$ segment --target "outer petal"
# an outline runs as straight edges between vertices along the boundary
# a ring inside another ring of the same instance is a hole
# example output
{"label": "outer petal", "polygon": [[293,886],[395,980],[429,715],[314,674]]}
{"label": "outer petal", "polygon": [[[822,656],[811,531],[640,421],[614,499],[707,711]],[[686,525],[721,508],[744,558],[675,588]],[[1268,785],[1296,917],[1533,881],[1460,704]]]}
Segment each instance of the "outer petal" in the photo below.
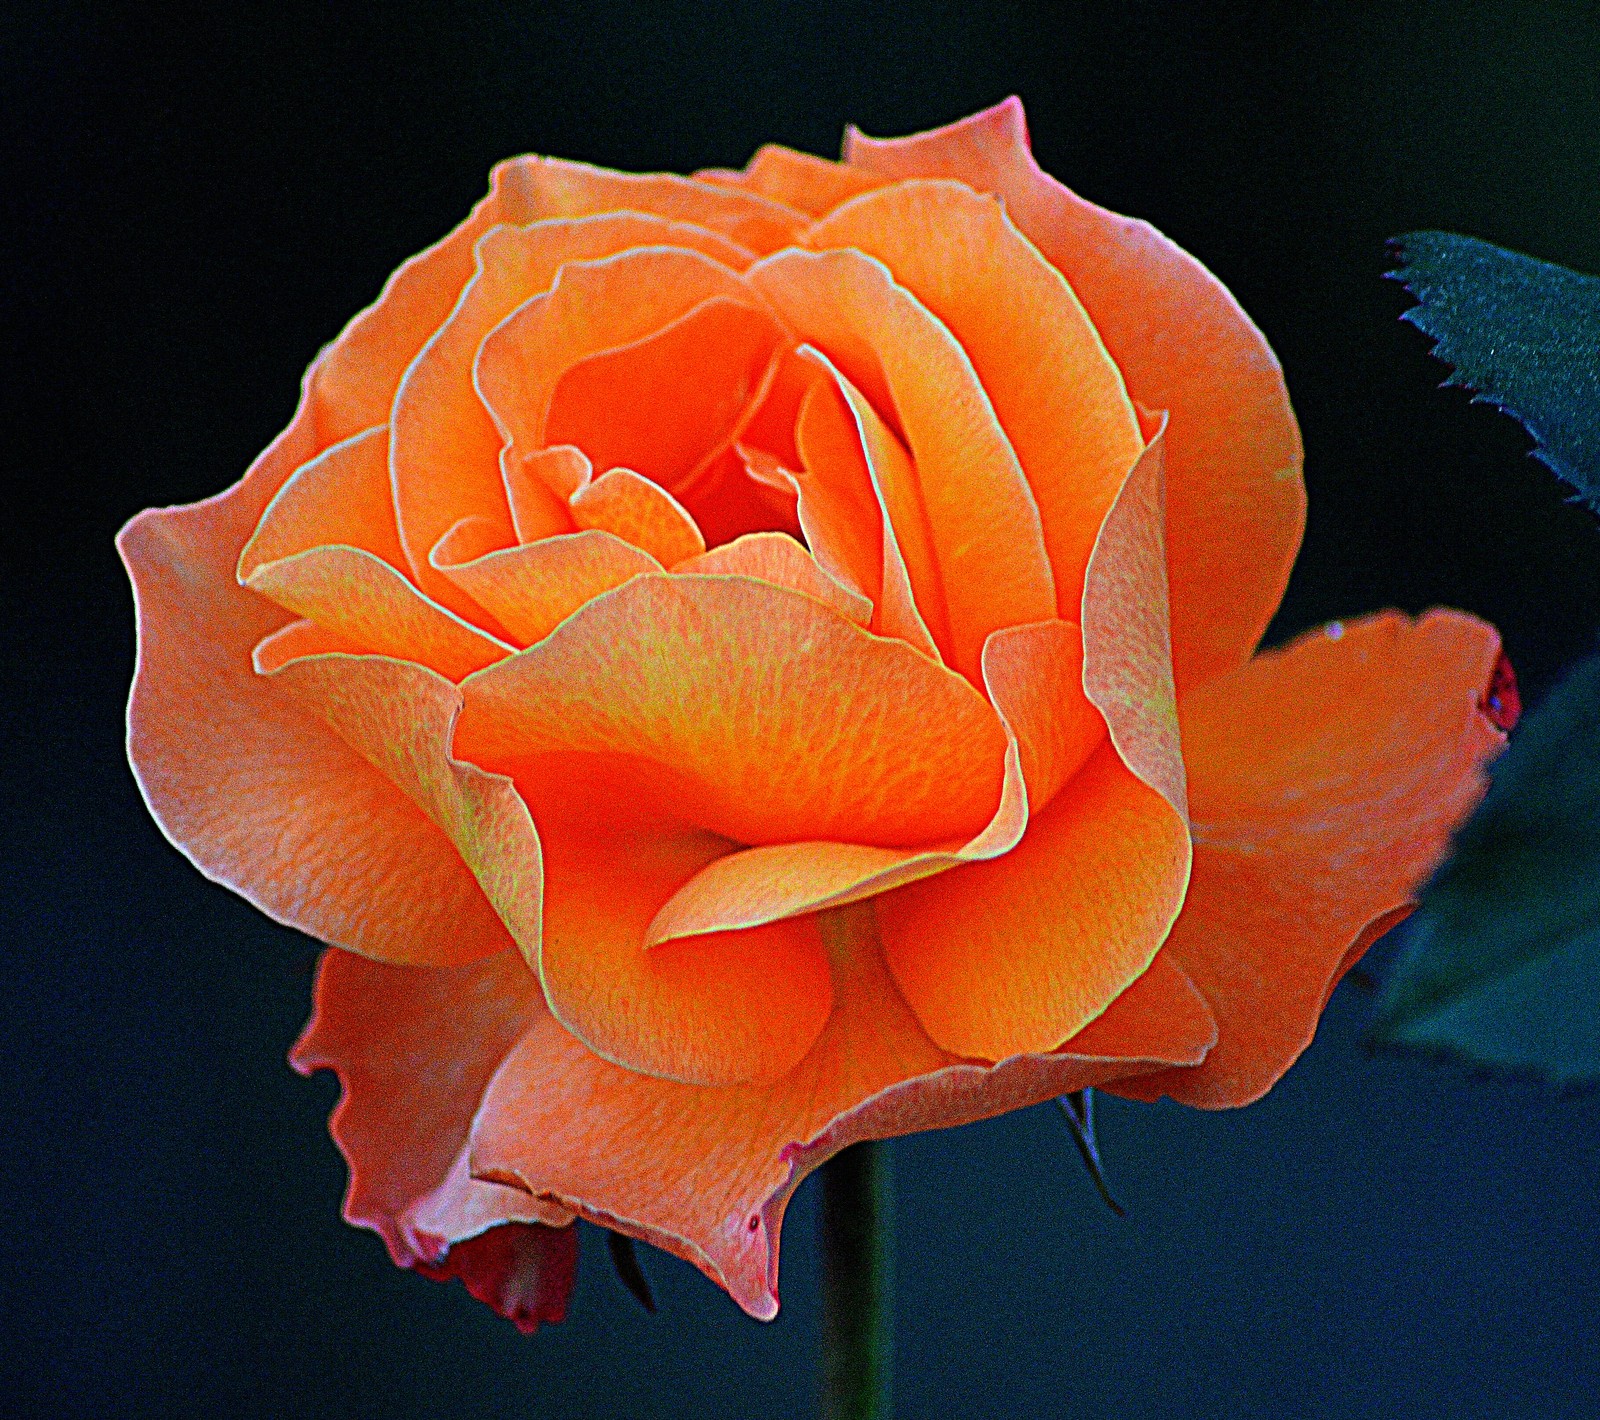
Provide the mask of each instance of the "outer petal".
{"label": "outer petal", "polygon": [[1003,198],[1009,217],[1072,284],[1119,368],[1134,400],[1148,408],[1169,410],[1169,550],[1176,685],[1183,691],[1246,661],[1281,599],[1305,523],[1301,442],[1279,366],[1261,334],[1221,284],[1202,265],[1143,222],[1112,214],[1079,198],[1041,170],[1029,151],[1021,104],[1014,99],[948,127],[902,140],[875,140],[850,130],[844,146],[848,162],[887,177],[949,177]]}
{"label": "outer petal", "polygon": [[[946,328],[878,262],[851,250],[815,254],[787,250],[752,267],[746,276],[801,339],[817,346],[883,414],[896,420],[915,466],[918,499],[948,616],[952,665],[977,682],[984,638],[998,628],[1055,616],[1056,596],[1037,508],[1011,448],[967,356]],[[903,545],[915,515],[909,508],[895,520]]]}
{"label": "outer petal", "polygon": [[[391,781],[447,839],[495,907],[482,902],[457,920],[431,924],[433,931],[400,938],[372,933],[352,945],[367,954],[399,964],[456,965],[505,950],[510,940],[502,920],[517,929],[540,920],[542,881],[540,845],[526,807],[508,780],[451,758],[448,745],[460,703],[460,690],[442,677],[413,663],[374,656],[320,655],[287,662],[271,674],[271,681],[289,691],[300,705],[323,720],[329,730]],[[349,908],[381,918],[427,913],[427,903],[392,903],[393,887],[368,880],[369,866],[353,855],[351,845],[338,845],[348,856],[346,894],[366,893]]]}
{"label": "outer petal", "polygon": [[807,231],[804,243],[814,251],[846,246],[878,258],[949,329],[965,350],[1016,453],[1037,505],[1055,580],[1058,616],[1076,619],[1089,555],[1106,513],[1144,444],[1120,374],[1069,284],[1010,222],[999,202],[954,182],[906,181],[849,201]]}
{"label": "outer petal", "polygon": [[1447,848],[1450,834],[1483,793],[1483,764],[1499,752],[1505,738],[1479,706],[1500,655],[1495,630],[1465,614],[1435,610],[1415,623],[1394,612],[1312,633],[1203,688],[1185,703],[1185,748],[1192,784],[1195,860],[1191,891],[1166,947],[1207,997],[1220,1025],[1220,1041],[1204,1066],[1159,1075],[1126,1092],[1215,1108],[1243,1105],[1265,1093],[1309,1043],[1331,987],[1381,929],[1397,920]]}
{"label": "outer petal", "polygon": [[313,365],[306,395],[314,410],[317,444],[324,447],[388,420],[393,396],[408,365],[449,313],[474,270],[473,247],[478,238],[497,222],[530,220],[530,216],[516,215],[505,201],[498,182],[467,219],[436,245],[408,260],[389,277],[376,303],[356,316]]}
{"label": "outer petal", "polygon": [[567,1221],[571,1215],[519,1192],[470,1179],[464,1168],[452,1176],[486,1085],[517,1038],[547,1016],[538,981],[517,952],[509,949],[466,966],[447,968],[394,967],[334,949],[325,954],[319,967],[313,1016],[289,1058],[302,1074],[326,1067],[338,1073],[343,1090],[329,1127],[351,1170],[343,1214],[348,1222],[380,1232],[398,1266],[433,1260],[444,1246],[472,1234],[457,1228],[420,1245],[407,1215],[448,1183],[463,1205],[468,1198],[482,1210],[473,1232],[513,1220]]}
{"label": "outer petal", "polygon": [[850,198],[883,185],[886,180],[868,172],[779,145],[771,144],[759,148],[743,170],[709,169],[694,174],[698,180],[755,193],[817,218]]}
{"label": "outer petal", "polygon": [[647,214],[712,230],[754,253],[765,253],[790,243],[806,221],[805,215],[767,197],[677,175],[625,173],[565,160],[524,156],[498,165],[493,176],[498,189],[546,217],[578,217],[622,211]]}
{"label": "outer petal", "polygon": [[811,919],[701,937],[648,951],[645,930],[659,907],[689,876],[729,849],[727,841],[652,808],[624,767],[589,756],[548,756],[519,766],[516,781],[538,824],[546,876],[542,919],[518,934],[524,952],[537,966],[551,1009],[589,1048],[634,1070],[702,1085],[781,1077],[803,1057],[825,1024],[832,1002],[826,959]]}
{"label": "outer petal", "polygon": [[[822,1036],[796,1070],[771,1086],[691,1087],[621,1069],[600,1059],[552,1023],[530,1029],[491,1084],[473,1133],[473,1172],[512,1184],[665,1248],[698,1265],[751,1314],[765,1320],[776,1314],[779,1234],[786,1202],[805,1175],[849,1143],[973,1121],[1175,1060],[1198,1061],[1214,1037],[1214,1024],[1180,973],[1159,964],[1112,1007],[1073,1054],[1016,1057],[991,1068],[960,1061],[934,1048],[901,1001],[871,944],[872,904],[861,904],[821,919],[835,962],[835,1009]],[[1161,1004],[1151,1011],[1142,999],[1150,992]]]}
{"label": "outer petal", "polygon": [[338,545],[361,549],[403,571],[406,565],[396,529],[387,459],[388,429],[381,424],[329,447],[295,471],[269,503],[261,521],[239,557],[238,576],[243,582],[260,566],[319,546]]}
{"label": "outer petal", "polygon": [[290,621],[289,615],[235,582],[239,553],[278,487],[319,451],[312,387],[319,365],[307,374],[307,392],[294,421],[233,490],[190,507],[147,511],[125,526],[117,541],[134,586],[139,622],[138,658],[128,713],[128,752],[142,792],[161,829],[206,875],[225,884],[275,918],[328,942],[389,956],[450,937],[497,950],[506,943],[505,932],[449,840],[396,786],[269,679],[253,672],[250,652],[261,639]]}
{"label": "outer petal", "polygon": [[550,1227],[537,1223],[508,1223],[484,1232],[451,1247],[441,1261],[433,1264],[417,1263],[417,1270],[437,1281],[460,1277],[470,1294],[513,1322],[525,1334],[535,1333],[541,1323],[563,1322],[574,1283],[579,1254],[577,1231],[571,1226]]}

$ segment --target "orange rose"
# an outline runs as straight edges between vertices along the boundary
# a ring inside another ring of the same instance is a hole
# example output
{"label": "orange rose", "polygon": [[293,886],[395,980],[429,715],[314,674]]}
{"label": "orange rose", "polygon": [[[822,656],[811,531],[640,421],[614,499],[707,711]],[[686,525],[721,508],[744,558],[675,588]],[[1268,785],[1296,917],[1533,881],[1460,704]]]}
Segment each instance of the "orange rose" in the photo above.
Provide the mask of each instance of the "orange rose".
{"label": "orange rose", "polygon": [[346,1091],[332,1126],[353,1170],[346,1216],[381,1232],[398,1262],[451,1273],[529,1324],[563,1309],[578,1214],[688,1257],[759,1318],[776,1313],[779,1224],[798,1181],[847,1143],[971,1121],[1090,1086],[1223,1108],[1261,1096],[1307,1044],[1333,983],[1405,906],[1481,789],[1481,767],[1504,739],[1482,702],[1501,653],[1493,629],[1458,612],[1375,616],[1251,659],[1281,593],[1303,529],[1301,445],[1278,366],[1261,336],[1214,277],[1149,227],[1090,206],[1035,166],[1015,100],[937,132],[890,142],[850,135],[840,164],[769,146],[741,172],[635,176],[534,157],[507,161],[466,223],[411,263],[310,367],[296,418],[237,485],[208,503],[141,514],[120,539],[139,604],[139,664],[129,712],[129,753],[155,817],[198,868],[331,946],[296,1065],[337,1069]]}

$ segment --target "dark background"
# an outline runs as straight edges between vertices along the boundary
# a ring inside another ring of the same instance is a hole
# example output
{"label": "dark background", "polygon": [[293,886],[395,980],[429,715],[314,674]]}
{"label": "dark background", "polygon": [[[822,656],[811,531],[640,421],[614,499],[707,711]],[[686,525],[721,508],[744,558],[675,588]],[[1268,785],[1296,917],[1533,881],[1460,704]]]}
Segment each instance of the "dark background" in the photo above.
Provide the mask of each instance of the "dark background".
{"label": "dark background", "polygon": [[[74,1416],[804,1416],[814,1407],[814,1197],[801,1191],[786,1236],[782,1317],[758,1325],[684,1263],[647,1252],[662,1311],[648,1318],[617,1287],[591,1229],[570,1322],[526,1339],[462,1293],[392,1269],[376,1239],[337,1221],[344,1169],[323,1129],[334,1082],[297,1080],[282,1059],[305,1014],[314,947],[198,877],[148,822],[121,756],[121,708],[133,654],[130,599],[110,546],[117,526],[142,506],[195,500],[230,483],[290,416],[302,367],[403,259],[458,221],[501,156],[532,149],[636,169],[737,165],[767,139],[833,154],[846,120],[883,135],[925,128],[1020,92],[1043,164],[1100,203],[1150,219],[1212,266],[1264,328],[1282,358],[1306,435],[1311,528],[1275,635],[1385,605],[1459,604],[1496,620],[1534,701],[1600,625],[1600,532],[1532,459],[1515,424],[1448,391],[1384,272],[1384,237],[1417,227],[1448,227],[1600,271],[1600,16],[1580,4],[769,4],[665,4],[217,7],[188,17],[112,6],[10,6],[0,24],[5,304],[3,650],[5,1105],[0,1201],[7,1230],[0,1390],[11,1413]],[[1222,1116],[1106,1101],[1101,1135],[1129,1220],[1101,1208],[1049,1108],[897,1144],[901,1415],[1577,1417],[1600,1409],[1600,1102],[1361,1052],[1371,998],[1344,987],[1308,1057],[1263,1104]]]}

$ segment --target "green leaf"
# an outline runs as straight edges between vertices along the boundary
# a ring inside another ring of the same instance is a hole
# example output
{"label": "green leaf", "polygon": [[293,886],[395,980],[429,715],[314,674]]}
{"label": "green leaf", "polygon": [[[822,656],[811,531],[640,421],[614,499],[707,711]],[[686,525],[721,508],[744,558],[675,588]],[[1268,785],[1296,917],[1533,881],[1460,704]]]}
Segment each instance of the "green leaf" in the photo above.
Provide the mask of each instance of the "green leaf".
{"label": "green leaf", "polygon": [[1600,662],[1600,656],[1581,663],[1538,710],[1525,718],[1507,753],[1496,763],[1487,797],[1457,836],[1454,854],[1428,886],[1412,920],[1406,948],[1390,974],[1374,1033],[1375,1044],[1440,1053],[1489,1069],[1538,1075],[1558,1085],[1600,1081]]}
{"label": "green leaf", "polygon": [[1600,512],[1600,279],[1461,235],[1426,230],[1395,238],[1391,244],[1402,264],[1392,274],[1420,303],[1402,316],[1436,341],[1433,354],[1456,368],[1445,384],[1465,386],[1478,398],[1516,417],[1536,440],[1536,455],[1568,482],[1591,507]]}

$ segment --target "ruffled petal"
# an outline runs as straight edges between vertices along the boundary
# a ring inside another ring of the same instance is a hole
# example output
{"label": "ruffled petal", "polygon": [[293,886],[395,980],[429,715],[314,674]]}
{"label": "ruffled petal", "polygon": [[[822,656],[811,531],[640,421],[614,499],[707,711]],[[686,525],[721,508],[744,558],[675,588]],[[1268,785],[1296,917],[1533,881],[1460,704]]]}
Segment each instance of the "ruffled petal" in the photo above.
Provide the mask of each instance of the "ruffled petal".
{"label": "ruffled petal", "polygon": [[[802,341],[815,345],[902,435],[915,470],[917,500],[947,611],[952,664],[976,683],[984,639],[999,627],[1052,618],[1056,611],[1056,595],[1037,508],[1019,465],[969,359],[947,329],[878,262],[856,251],[805,252],[784,251],[753,266],[746,276]],[[908,508],[894,519],[904,549],[915,514]]]}
{"label": "ruffled petal", "polygon": [[318,454],[317,411],[310,393],[320,362],[307,375],[307,390],[294,421],[233,490],[200,504],[141,513],[122,530],[117,543],[133,584],[138,616],[138,658],[128,712],[128,755],[148,807],[164,833],[203,873],[233,889],[274,918],[323,940],[386,957],[415,950],[415,944],[454,939],[501,951],[510,941],[469,871],[441,830],[389,780],[271,680],[252,670],[251,649],[291,620],[287,613],[236,583],[237,559],[271,498],[294,472]]}
{"label": "ruffled petal", "polygon": [[647,554],[660,565],[670,567],[705,551],[705,540],[690,513],[662,487],[628,468],[613,468],[579,489],[569,501],[575,523],[582,529],[603,531]]}
{"label": "ruffled petal", "polygon": [[548,537],[529,544],[495,550],[460,561],[453,560],[459,547],[448,534],[432,556],[433,563],[497,620],[520,647],[536,643],[589,601],[642,573],[663,570],[660,562],[640,547],[609,532],[595,530]]}
{"label": "ruffled petal", "polygon": [[[802,348],[799,363],[816,370],[818,378],[800,402],[794,425],[797,471],[789,477],[797,495],[796,516],[813,552],[834,575],[863,591],[874,603],[872,631],[899,639],[936,661],[943,659],[913,587],[912,577],[888,500],[894,491],[915,501],[915,475],[903,446],[862,396],[819,352]],[[914,507],[905,532],[924,571],[924,603],[949,642],[942,590],[934,577],[920,507]]]}
{"label": "ruffled petal", "polygon": [[897,986],[931,1038],[954,1055],[990,1060],[1054,1049],[1105,1010],[1150,964],[1177,916],[1189,870],[1188,837],[1164,800],[1133,775],[1108,744],[1030,824],[1020,843],[1008,853],[922,880],[878,900],[885,955]]}
{"label": "ruffled petal", "polygon": [[818,836],[894,846],[963,837],[987,822],[999,797],[1006,742],[999,718],[969,685],[899,642],[873,637],[807,596],[747,577],[648,574],[596,599],[544,640],[465,682],[466,708],[457,731],[456,752],[487,767],[511,766],[535,755],[566,752],[630,758],[643,782],[654,783],[681,817],[738,842],[771,844]]}
{"label": "ruffled petal", "polygon": [[953,851],[909,851],[844,842],[800,841],[743,849],[708,863],[667,900],[649,926],[651,944],[701,933],[745,927],[859,900],[961,865],[1005,853],[1019,842],[1030,806],[1042,808],[1105,739],[1105,722],[1082,692],[1082,642],[1077,627],[1051,621],[995,633],[985,650],[985,684],[1011,738],[1006,761],[1006,784],[994,816],[979,834]]}
{"label": "ruffled petal", "polygon": [[[593,476],[593,465],[581,449],[561,445],[524,452],[506,444],[500,453],[501,471],[517,541],[526,544],[574,530],[567,500]],[[503,529],[491,524],[474,535],[483,548],[504,546]]]}
{"label": "ruffled petal", "polygon": [[[687,1086],[622,1069],[590,1052],[553,1022],[534,1027],[515,1048],[487,1091],[470,1146],[474,1174],[519,1187],[687,1258],[728,1291],[748,1313],[764,1320],[776,1315],[779,1237],[786,1201],[808,1173],[849,1143],[970,1122],[1175,1061],[1199,1061],[1216,1033],[1203,1002],[1174,970],[1159,962],[1096,1022],[1073,1053],[1017,1057],[992,1067],[958,1061],[933,1046],[901,1001],[872,943],[871,903],[820,919],[835,965],[835,1008],[820,1038],[797,1068],[776,1083],[715,1088]],[[1142,1001],[1154,991],[1159,1010]]]}
{"label": "ruffled petal", "polygon": [[1147,408],[1169,410],[1169,547],[1176,684],[1184,691],[1247,661],[1281,599],[1304,526],[1302,446],[1279,365],[1262,335],[1215,276],[1146,223],[1113,214],[1084,201],[1041,170],[1030,154],[1021,103],[1013,99],[948,127],[904,139],[874,140],[851,129],[845,142],[846,161],[887,178],[945,177],[1003,198],[1008,216],[1072,285],[1119,369],[1133,400]]}
{"label": "ruffled petal", "polygon": [[329,447],[296,471],[271,500],[238,561],[238,578],[244,582],[260,566],[321,546],[340,545],[365,551],[403,572],[407,566],[395,523],[388,465],[388,429],[380,424]]}
{"label": "ruffled petal", "polygon": [[[264,678],[325,723],[325,737],[342,741],[396,788],[453,849],[455,861],[473,874],[483,893],[455,920],[435,918],[435,905],[423,897],[402,897],[414,872],[398,879],[399,887],[372,877],[374,867],[388,867],[388,858],[367,862],[355,851],[364,845],[358,836],[335,845],[343,875],[326,888],[365,931],[344,933],[352,949],[395,964],[453,966],[506,950],[511,940],[507,932],[536,935],[541,911],[542,874],[539,841],[526,807],[509,780],[452,758],[448,747],[460,700],[460,690],[440,675],[412,663],[376,656],[320,655],[289,661]],[[420,928],[404,936],[396,929],[409,924]],[[277,866],[270,850],[262,858]]]}
{"label": "ruffled petal", "polygon": [[494,172],[495,187],[543,216],[571,218],[622,211],[648,214],[709,229],[752,253],[763,254],[790,243],[806,222],[806,215],[764,196],[673,174],[642,174],[621,172],[566,160],[525,156],[498,165]]}
{"label": "ruffled petal", "polygon": [[243,584],[291,612],[313,621],[359,650],[416,662],[456,681],[508,655],[514,647],[433,602],[391,565],[363,550],[337,546],[316,548],[255,567]]}
{"label": "ruffled petal", "polygon": [[850,198],[884,184],[885,180],[870,173],[779,145],[769,144],[759,148],[742,170],[704,169],[693,175],[700,181],[755,193],[817,218]]}
{"label": "ruffled petal", "polygon": [[478,238],[498,222],[531,220],[513,213],[496,183],[467,219],[434,246],[406,261],[389,277],[377,301],[355,317],[315,362],[306,391],[314,409],[317,446],[326,447],[389,419],[393,397],[409,364],[451,311],[474,270],[473,250]]}
{"label": "ruffled petal", "polygon": [[752,577],[807,594],[858,625],[869,625],[873,614],[872,602],[826,573],[807,549],[792,536],[778,532],[756,532],[678,563],[674,570],[683,573]]}
{"label": "ruffled petal", "polygon": [[624,766],[587,756],[557,755],[520,766],[515,782],[537,821],[544,855],[545,885],[541,931],[521,944],[538,969],[552,1012],[589,1048],[634,1070],[702,1085],[781,1077],[804,1056],[827,1020],[832,997],[825,955],[810,919],[706,936],[649,951],[645,929],[660,906],[690,875],[729,849],[728,841],[689,824],[642,798]]}
{"label": "ruffled petal", "polygon": [[[452,582],[427,563],[428,554],[447,531],[464,517],[482,517],[504,528],[506,544],[516,539],[499,464],[504,437],[474,388],[474,361],[486,335],[521,305],[549,290],[567,263],[595,261],[638,246],[674,246],[739,260],[738,249],[707,229],[628,211],[570,220],[541,221],[524,228],[500,227],[485,233],[476,247],[477,268],[455,307],[413,361],[395,397],[391,420],[390,462],[401,538],[411,570],[422,590],[458,614],[470,616],[471,604]],[[540,509],[540,518],[560,524],[559,504]]]}
{"label": "ruffled petal", "polygon": [[[518,1038],[547,1015],[538,981],[517,952],[508,949],[465,966],[442,968],[392,966],[331,949],[319,965],[312,1018],[289,1056],[294,1068],[306,1074],[325,1067],[338,1073],[342,1091],[329,1128],[351,1171],[343,1215],[351,1223],[380,1233],[398,1266],[434,1261],[454,1243],[507,1221],[570,1222],[570,1213],[512,1189],[471,1179],[463,1164],[468,1131],[489,1080]],[[440,1205],[447,1192],[456,1218],[447,1223]],[[428,1225],[420,1237],[414,1218],[423,1209]]]}
{"label": "ruffled petal", "polygon": [[[1094,752],[1108,729],[1119,762],[1154,794],[1121,785],[1117,804],[1133,804],[1125,816],[1145,819],[1135,835],[1149,852],[1129,866],[1153,908],[1148,917],[1133,913],[1124,924],[1136,941],[1094,985],[1100,1009],[1150,961],[1182,900],[1191,851],[1184,821],[1186,797],[1168,649],[1161,493],[1163,437],[1157,426],[1101,528],[1087,576],[1082,634],[1068,623],[1044,622],[994,633],[984,649],[984,685],[1008,735],[1005,782],[994,816],[979,834],[960,846],[919,852],[850,842],[791,841],[743,849],[706,865],[665,904],[650,926],[650,941],[770,922],[786,915],[849,903],[1015,850],[1031,813],[1042,810]],[[952,1009],[946,995],[973,1003],[961,1009],[983,1013],[992,951],[965,916],[944,922],[949,937],[930,946],[941,970],[918,967],[919,942],[937,929],[938,912],[919,914],[917,933],[897,931],[892,903],[884,908],[887,956],[913,1009],[943,1021]],[[1082,991],[1055,997],[1062,1011],[1056,1026],[1029,1025],[1029,1041],[1042,1029],[1060,1041],[1085,1022]],[[1057,921],[1062,947],[1077,963],[1083,954],[1070,921]],[[1053,857],[1029,854],[1045,873],[1068,873]],[[991,1046],[1003,1037],[998,1018],[988,1014]],[[1026,995],[1020,983],[1006,992]]]}
{"label": "ruffled petal", "polygon": [[1244,1105],[1267,1091],[1309,1043],[1331,988],[1379,931],[1402,917],[1485,787],[1483,767],[1505,743],[1480,702],[1494,675],[1501,648],[1493,628],[1460,612],[1434,611],[1415,622],[1394,612],[1318,630],[1206,686],[1185,701],[1185,750],[1191,776],[1195,861],[1190,893],[1166,947],[1207,998],[1219,1024],[1220,1042],[1203,1066],[1153,1077],[1126,1092],[1213,1108]]}
{"label": "ruffled petal", "polygon": [[1077,619],[1088,555],[1106,513],[1144,444],[1120,374],[1069,284],[1013,225],[997,200],[951,181],[905,181],[850,201],[808,230],[803,240],[810,249],[854,248],[882,261],[904,287],[944,323],[965,350],[1013,448],[1037,503],[1056,588],[1058,616]]}
{"label": "ruffled petal", "polygon": [[574,1226],[551,1227],[536,1223],[508,1223],[451,1246],[436,1264],[417,1263],[417,1270],[437,1281],[459,1278],[473,1297],[514,1323],[523,1334],[534,1334],[541,1324],[563,1322],[575,1281],[579,1252],[577,1232]]}
{"label": "ruffled petal", "polygon": [[1041,812],[1034,811],[1020,844],[1010,852],[907,887],[879,904],[886,960],[909,1005],[937,1043],[957,1053],[991,1059],[1051,1048],[1100,1014],[1154,959],[1184,900],[1191,859],[1185,780],[1167,638],[1165,564],[1162,543],[1162,433],[1157,427],[1104,521],[1089,561],[1083,603],[1081,688],[1068,680],[1059,631],[1054,644],[1035,633],[992,638],[984,660],[991,696],[1018,725],[1018,746],[1029,750],[1031,802],[1097,743],[1100,720],[1112,740]]}

